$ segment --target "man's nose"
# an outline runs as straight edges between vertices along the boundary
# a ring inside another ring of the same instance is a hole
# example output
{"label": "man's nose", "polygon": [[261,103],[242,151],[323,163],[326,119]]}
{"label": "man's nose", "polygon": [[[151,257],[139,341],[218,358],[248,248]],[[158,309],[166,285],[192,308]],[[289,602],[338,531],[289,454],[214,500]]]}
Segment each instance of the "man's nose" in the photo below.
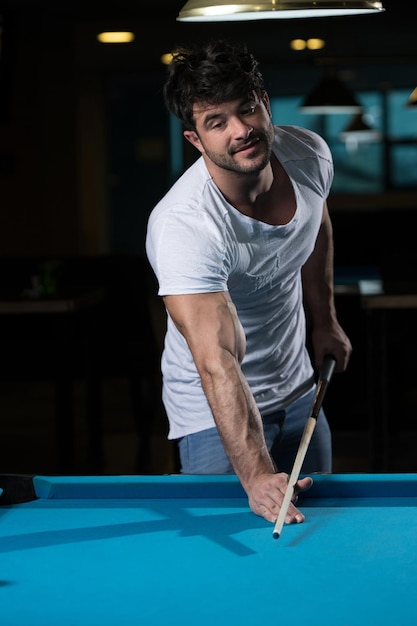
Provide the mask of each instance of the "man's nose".
{"label": "man's nose", "polygon": [[237,117],[234,123],[234,131],[236,138],[241,139],[247,140],[253,130],[253,127],[252,127],[238,118]]}

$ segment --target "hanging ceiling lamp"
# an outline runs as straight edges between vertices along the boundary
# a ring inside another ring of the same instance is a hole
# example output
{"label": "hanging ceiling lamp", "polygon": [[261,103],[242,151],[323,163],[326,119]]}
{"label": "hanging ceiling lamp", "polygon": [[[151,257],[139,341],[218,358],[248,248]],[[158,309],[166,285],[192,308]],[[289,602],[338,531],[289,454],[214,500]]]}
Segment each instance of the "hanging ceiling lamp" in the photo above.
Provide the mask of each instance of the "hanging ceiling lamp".
{"label": "hanging ceiling lamp", "polygon": [[177,21],[199,22],[222,21],[236,21],[287,18],[302,18],[353,15],[385,11],[380,1],[353,0],[338,1],[334,0],[261,0],[257,2],[246,0],[237,0],[234,4],[232,0],[194,0],[188,0],[177,17]]}
{"label": "hanging ceiling lamp", "polygon": [[362,112],[363,108],[354,95],[342,81],[335,75],[327,73],[319,83],[307,97],[299,108],[302,113],[313,114],[345,114]]}
{"label": "hanging ceiling lamp", "polygon": [[409,97],[406,103],[406,107],[416,107],[417,105],[417,86],[412,92]]}
{"label": "hanging ceiling lamp", "polygon": [[382,140],[382,133],[367,123],[365,116],[361,113],[357,113],[348,125],[340,134],[340,139],[346,143],[355,142],[355,143],[376,142]]}

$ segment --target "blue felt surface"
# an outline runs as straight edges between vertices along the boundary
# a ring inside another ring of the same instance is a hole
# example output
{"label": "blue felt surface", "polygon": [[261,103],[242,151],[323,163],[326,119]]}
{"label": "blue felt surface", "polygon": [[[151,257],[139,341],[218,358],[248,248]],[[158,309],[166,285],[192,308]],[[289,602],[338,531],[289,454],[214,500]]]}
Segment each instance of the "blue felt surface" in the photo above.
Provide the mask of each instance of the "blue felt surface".
{"label": "blue felt surface", "polygon": [[[0,509],[0,604],[4,626],[64,626],[133,625],[209,626],[299,623],[310,626],[362,626],[377,625],[416,626],[417,606],[413,599],[417,585],[417,500],[414,494],[417,477],[408,476],[396,482],[403,487],[400,498],[372,498],[368,507],[364,498],[340,498],[337,489],[350,481],[345,477],[331,478],[332,488],[326,487],[329,496],[305,499],[306,523],[294,526],[285,526],[279,541],[272,538],[273,526],[250,512],[246,501],[233,486],[231,496],[204,497],[206,488],[211,495],[215,479],[193,481],[155,478],[155,484],[176,493],[181,497],[154,498],[44,499]],[[199,486],[200,497],[187,497],[188,485]],[[361,477],[351,477],[356,491]],[[383,479],[377,476],[374,483],[382,487]],[[373,485],[368,476],[366,491]],[[230,481],[219,481],[224,487]]]}

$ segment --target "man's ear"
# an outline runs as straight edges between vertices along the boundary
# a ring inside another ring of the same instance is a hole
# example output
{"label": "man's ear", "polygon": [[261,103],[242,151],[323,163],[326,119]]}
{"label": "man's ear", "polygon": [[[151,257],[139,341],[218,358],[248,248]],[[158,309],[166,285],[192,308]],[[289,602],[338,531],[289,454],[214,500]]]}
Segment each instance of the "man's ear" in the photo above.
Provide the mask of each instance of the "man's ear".
{"label": "man's ear", "polygon": [[264,90],[261,96],[261,100],[263,103],[270,117],[272,117],[272,113],[271,110],[269,97],[267,92],[265,91]]}
{"label": "man's ear", "polygon": [[196,132],[194,131],[188,130],[183,131],[183,136],[198,150],[202,153],[204,153],[204,149],[202,145]]}

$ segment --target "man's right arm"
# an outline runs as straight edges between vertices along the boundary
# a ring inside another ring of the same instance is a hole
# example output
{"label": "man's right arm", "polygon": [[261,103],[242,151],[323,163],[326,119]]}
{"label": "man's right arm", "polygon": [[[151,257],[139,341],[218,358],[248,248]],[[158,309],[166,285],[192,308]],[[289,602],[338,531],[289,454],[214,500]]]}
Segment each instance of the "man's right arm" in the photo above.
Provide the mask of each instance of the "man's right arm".
{"label": "man's right arm", "polygon": [[[272,522],[276,520],[288,482],[288,475],[277,472],[265,442],[261,417],[250,388],[242,372],[240,365],[245,352],[245,336],[234,306],[227,291],[201,294],[166,296],[163,300],[174,323],[186,340],[200,376],[203,389],[210,406],[227,455],[249,498],[249,503],[253,512]],[[303,521],[304,517],[294,506],[290,505],[286,521],[291,522]],[[299,489],[307,488],[313,482],[308,478],[300,481]]]}

